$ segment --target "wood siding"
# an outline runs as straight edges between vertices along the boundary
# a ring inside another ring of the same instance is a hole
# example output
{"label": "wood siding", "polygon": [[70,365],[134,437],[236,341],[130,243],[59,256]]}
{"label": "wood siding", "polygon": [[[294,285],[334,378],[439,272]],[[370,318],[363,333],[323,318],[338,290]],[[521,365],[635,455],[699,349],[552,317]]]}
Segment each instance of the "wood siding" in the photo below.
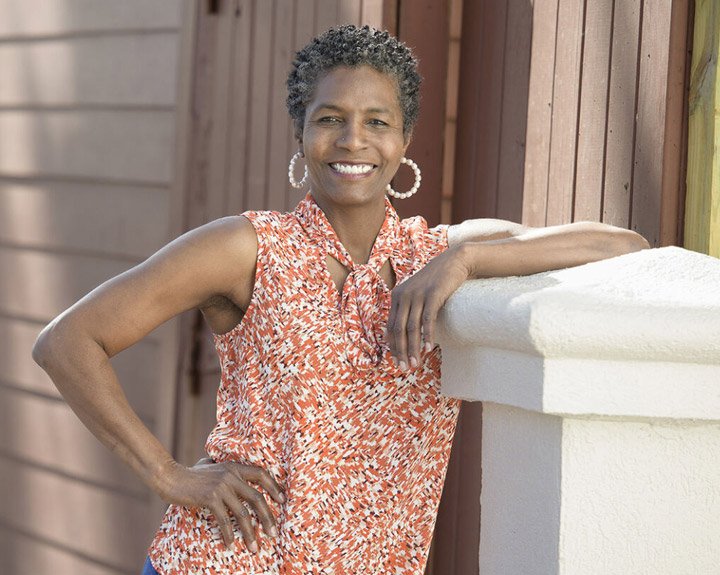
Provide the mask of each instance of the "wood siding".
{"label": "wood siding", "polygon": [[453,221],[476,217],[501,217],[539,226],[582,220],[602,221],[639,231],[654,245],[678,244],[682,228],[677,224],[684,194],[683,110],[685,90],[688,1],[682,0],[577,1],[573,0],[507,0],[503,2],[465,1],[460,90],[460,115],[466,119],[458,130]]}
{"label": "wood siding", "polygon": [[[138,573],[159,517],[160,503],[139,480],[83,427],[43,372],[33,363],[29,352],[39,331],[49,320],[100,283],[138,263],[170,239],[173,207],[176,200],[175,153],[183,3],[176,0],[111,2],[60,0],[38,10],[34,4],[0,0],[0,162],[0,398],[0,571],[5,574],[36,573],[109,575]],[[171,439],[177,344],[174,326],[167,324],[113,360],[130,401],[147,425],[168,445]]]}
{"label": "wood siding", "polygon": [[581,2],[566,0],[538,0],[533,10],[532,63],[530,71],[524,187],[523,222],[532,225],[548,225],[585,219],[601,221],[639,231],[654,245],[676,244],[680,241],[679,212],[683,196],[683,110],[685,83],[688,2],[683,0],[650,2],[646,0]]}

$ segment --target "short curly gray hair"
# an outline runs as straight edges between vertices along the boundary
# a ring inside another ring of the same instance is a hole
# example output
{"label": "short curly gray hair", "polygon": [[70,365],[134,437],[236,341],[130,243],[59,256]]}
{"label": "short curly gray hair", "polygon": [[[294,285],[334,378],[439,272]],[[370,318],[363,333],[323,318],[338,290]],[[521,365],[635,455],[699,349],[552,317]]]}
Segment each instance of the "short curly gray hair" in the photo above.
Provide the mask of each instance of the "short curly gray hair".
{"label": "short curly gray hair", "polygon": [[301,133],[304,124],[306,108],[312,99],[318,82],[331,69],[338,66],[347,66],[351,67],[368,65],[383,73],[393,76],[397,80],[399,100],[403,115],[403,132],[407,137],[418,120],[421,78],[417,68],[417,60],[407,46],[388,33],[367,26],[344,25],[336,28],[332,28],[315,38],[307,45],[296,53],[287,81],[288,94],[286,103],[289,112],[294,121],[297,133]]}

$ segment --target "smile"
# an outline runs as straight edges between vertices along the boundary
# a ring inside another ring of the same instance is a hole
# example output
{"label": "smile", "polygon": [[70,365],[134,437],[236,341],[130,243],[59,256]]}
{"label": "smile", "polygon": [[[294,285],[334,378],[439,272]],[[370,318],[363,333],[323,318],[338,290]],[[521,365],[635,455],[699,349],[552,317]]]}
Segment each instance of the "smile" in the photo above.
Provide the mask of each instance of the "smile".
{"label": "smile", "polygon": [[334,163],[329,164],[333,170],[342,174],[359,175],[368,173],[376,167],[372,164],[352,164]]}

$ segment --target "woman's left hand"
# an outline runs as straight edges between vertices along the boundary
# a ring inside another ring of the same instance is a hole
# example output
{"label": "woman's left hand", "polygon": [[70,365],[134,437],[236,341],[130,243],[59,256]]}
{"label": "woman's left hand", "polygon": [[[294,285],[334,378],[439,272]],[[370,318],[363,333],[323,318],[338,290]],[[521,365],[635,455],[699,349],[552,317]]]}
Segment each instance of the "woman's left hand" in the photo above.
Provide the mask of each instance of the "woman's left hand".
{"label": "woman's left hand", "polygon": [[434,258],[423,268],[407,280],[392,290],[392,300],[387,327],[387,337],[391,353],[396,363],[403,370],[416,367],[419,363],[422,341],[426,352],[432,350],[434,343],[434,329],[438,312],[452,293],[456,291],[470,276],[469,267],[463,259],[461,245],[451,248]]}

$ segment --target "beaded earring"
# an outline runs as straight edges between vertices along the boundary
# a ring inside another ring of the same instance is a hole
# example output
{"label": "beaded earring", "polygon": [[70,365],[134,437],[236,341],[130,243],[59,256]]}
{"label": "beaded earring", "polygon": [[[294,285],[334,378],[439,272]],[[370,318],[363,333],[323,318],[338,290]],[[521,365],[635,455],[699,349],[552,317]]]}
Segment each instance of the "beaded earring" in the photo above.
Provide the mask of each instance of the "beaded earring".
{"label": "beaded earring", "polygon": [[302,180],[300,181],[295,180],[294,174],[295,164],[298,159],[304,157],[303,153],[301,151],[297,151],[293,156],[290,161],[288,171],[288,177],[290,185],[294,188],[302,188],[304,185],[308,177],[308,170],[307,165],[305,166],[304,173]]}
{"label": "beaded earring", "polygon": [[408,192],[400,193],[393,190],[390,184],[387,184],[386,189],[387,194],[394,198],[403,199],[409,198],[411,196],[416,193],[420,186],[421,182],[421,173],[419,168],[413,160],[403,157],[401,159],[401,163],[406,164],[412,169],[415,175],[415,181],[413,186]]}

